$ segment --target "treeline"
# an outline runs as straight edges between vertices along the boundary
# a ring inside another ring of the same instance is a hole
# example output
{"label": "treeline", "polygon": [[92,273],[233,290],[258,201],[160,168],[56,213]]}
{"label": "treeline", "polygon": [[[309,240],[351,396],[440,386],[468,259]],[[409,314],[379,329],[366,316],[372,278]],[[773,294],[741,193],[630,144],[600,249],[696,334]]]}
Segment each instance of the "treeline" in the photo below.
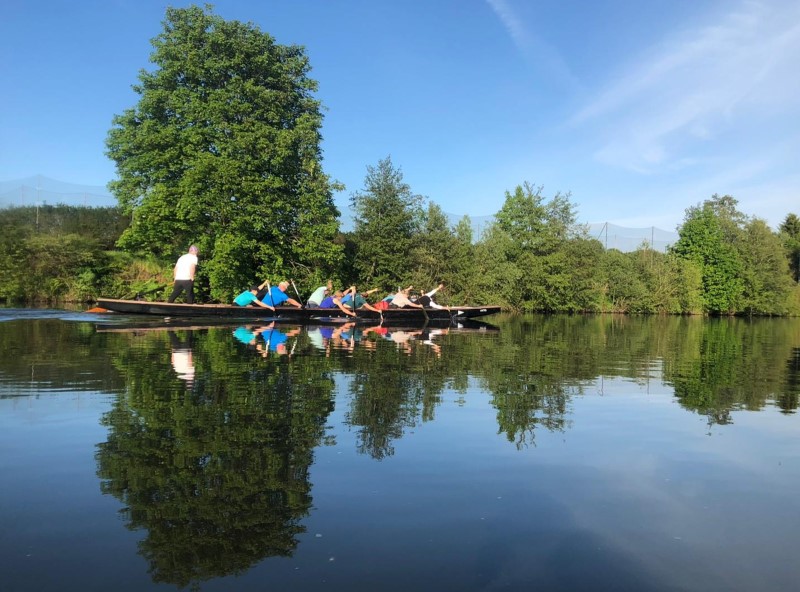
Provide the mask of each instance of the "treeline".
{"label": "treeline", "polygon": [[423,198],[414,194],[403,181],[401,172],[387,158],[368,170],[364,190],[353,195],[352,202],[356,215],[354,232],[347,239],[354,274],[367,284],[388,290],[406,281],[426,290],[443,280],[449,291],[441,298],[452,304],[498,302],[508,310],[551,313],[602,312],[681,314],[732,314],[783,315],[800,313],[800,289],[797,284],[800,261],[800,218],[790,213],[776,233],[763,220],[738,212],[735,198],[715,195],[703,203],[688,209],[676,243],[665,254],[651,249],[646,242],[633,253],[604,249],[600,242],[588,236],[585,227],[576,223],[576,210],[567,193],[545,198],[542,188],[525,183],[505,195],[504,203],[482,235],[474,241],[467,217],[451,228],[442,210],[433,202],[423,208]]}
{"label": "treeline", "polygon": [[160,284],[165,285],[170,282],[171,266],[151,258],[138,256],[117,249],[116,244],[130,220],[116,207],[103,207],[97,208],[61,205],[44,205],[7,208],[0,210],[0,300],[10,303],[49,303],[66,302],[83,303],[91,301],[101,294],[111,294],[122,297],[129,297],[138,292],[151,290]]}
{"label": "treeline", "polygon": [[[604,312],[626,313],[787,315],[800,313],[800,218],[790,213],[776,233],[762,220],[738,212],[735,198],[716,195],[687,211],[676,243],[665,253],[653,250],[645,241],[634,253],[605,248],[576,221],[575,207],[567,193],[545,198],[542,188],[525,183],[505,195],[504,204],[480,237],[475,237],[467,216],[453,226],[439,206],[414,193],[403,180],[402,171],[387,158],[368,170],[363,188],[350,197],[356,221],[352,232],[339,232],[327,263],[313,269],[288,265],[277,271],[280,277],[293,277],[304,296],[323,280],[331,277],[339,285],[355,284],[388,292],[409,283],[424,291],[443,281],[446,287],[437,298],[444,304],[500,303],[506,310],[549,313]],[[140,294],[159,300],[170,287],[173,259],[119,250],[116,246],[130,220],[117,208],[91,208],[59,205],[0,209],[0,298],[10,302],[88,302],[100,295],[125,298]],[[201,253],[200,293],[210,300],[228,301],[247,281],[212,291]]]}

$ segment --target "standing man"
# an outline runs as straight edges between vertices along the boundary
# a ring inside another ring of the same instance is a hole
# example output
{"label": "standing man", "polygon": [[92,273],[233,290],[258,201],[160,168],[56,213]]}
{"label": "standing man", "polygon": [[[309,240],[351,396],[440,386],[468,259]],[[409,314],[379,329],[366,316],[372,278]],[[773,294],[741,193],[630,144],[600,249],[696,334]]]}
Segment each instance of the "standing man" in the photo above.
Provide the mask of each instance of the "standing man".
{"label": "standing man", "polygon": [[193,287],[196,268],[198,261],[198,249],[195,245],[191,245],[187,254],[182,255],[178,260],[174,268],[174,285],[172,293],[169,297],[168,302],[172,303],[184,290],[186,293],[186,303],[193,304],[194,297]]}

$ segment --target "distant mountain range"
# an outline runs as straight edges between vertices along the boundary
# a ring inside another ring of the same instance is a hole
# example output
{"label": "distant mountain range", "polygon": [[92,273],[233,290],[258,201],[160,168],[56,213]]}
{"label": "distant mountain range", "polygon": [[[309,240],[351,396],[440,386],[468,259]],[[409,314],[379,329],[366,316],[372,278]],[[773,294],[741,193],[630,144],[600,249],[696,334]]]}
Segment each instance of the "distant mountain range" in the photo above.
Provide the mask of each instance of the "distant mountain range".
{"label": "distant mountain range", "polygon": [[[116,200],[104,186],[78,184],[60,181],[41,175],[8,181],[0,181],[0,207],[5,207],[42,204],[52,204],[79,205],[97,207],[113,206],[117,204]],[[592,223],[587,225],[589,236],[598,240],[607,248],[614,248],[624,252],[634,251],[645,241],[656,250],[663,251],[678,239],[677,233],[653,227],[639,228],[625,227],[609,223]],[[493,221],[494,216],[470,216],[474,238],[479,239],[484,229]],[[349,231],[353,229],[353,220],[348,207],[338,204],[342,214],[341,219],[342,230]],[[451,225],[456,225],[464,215],[446,213]]]}

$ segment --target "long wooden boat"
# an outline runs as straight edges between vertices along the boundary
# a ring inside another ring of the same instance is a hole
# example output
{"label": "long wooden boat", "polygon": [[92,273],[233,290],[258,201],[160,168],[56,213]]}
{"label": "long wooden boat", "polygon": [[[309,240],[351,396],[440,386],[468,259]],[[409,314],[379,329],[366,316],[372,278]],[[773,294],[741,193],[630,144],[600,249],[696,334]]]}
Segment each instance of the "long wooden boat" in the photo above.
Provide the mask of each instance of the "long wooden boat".
{"label": "long wooden boat", "polygon": [[[131,315],[145,315],[167,317],[219,318],[238,319],[256,319],[264,321],[323,322],[327,319],[335,321],[352,318],[337,309],[304,308],[300,309],[288,306],[277,307],[275,312],[261,307],[229,305],[223,304],[190,304],[99,298],[96,306],[106,311]],[[500,306],[475,306],[473,307],[452,307],[448,309],[424,308],[399,308],[383,310],[382,314],[362,309],[356,311],[358,320],[387,324],[422,324],[426,322],[453,323],[500,313]]]}

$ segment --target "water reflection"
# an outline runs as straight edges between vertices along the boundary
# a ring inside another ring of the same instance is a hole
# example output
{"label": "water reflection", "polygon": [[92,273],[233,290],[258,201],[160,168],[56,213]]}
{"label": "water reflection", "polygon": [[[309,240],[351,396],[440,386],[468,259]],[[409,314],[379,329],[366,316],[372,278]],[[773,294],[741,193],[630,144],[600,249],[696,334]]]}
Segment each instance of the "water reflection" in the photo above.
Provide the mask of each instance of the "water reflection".
{"label": "water reflection", "polygon": [[[138,548],[149,564],[153,581],[182,586],[240,572],[267,557],[291,555],[297,545],[297,536],[305,530],[301,523],[312,505],[309,471],[314,449],[323,443],[327,418],[333,407],[333,384],[325,367],[311,362],[299,368],[257,363],[263,357],[287,354],[287,342],[299,329],[282,330],[270,325],[235,330],[233,340],[230,329],[172,329],[126,334],[137,341],[136,347],[115,352],[115,363],[124,375],[126,389],[101,420],[108,429],[108,441],[98,444],[96,457],[102,492],[115,496],[124,504],[123,514],[127,527],[147,533]],[[171,350],[169,367],[193,389],[174,389],[171,383],[158,378],[167,367],[158,354],[166,338]],[[244,342],[257,356],[237,356],[236,344]]]}
{"label": "water reflection", "polygon": [[[439,337],[449,334],[450,328],[438,328],[432,327],[418,328],[387,327],[379,325],[370,326],[352,322],[343,322],[334,324],[305,326],[293,326],[273,323],[263,326],[252,324],[237,327],[232,332],[235,339],[242,344],[250,346],[264,357],[273,352],[279,355],[294,354],[301,343],[299,352],[311,354],[308,350],[324,353],[328,358],[333,350],[353,353],[357,344],[365,350],[375,350],[379,341],[388,341],[397,345],[397,351],[410,356],[418,343],[430,349],[437,357],[441,357],[441,346],[438,342]],[[454,331],[476,330],[485,333],[497,330],[486,323],[468,328],[458,326]]]}
{"label": "water reflection", "polygon": [[450,397],[486,396],[496,424],[488,431],[505,437],[507,451],[531,449],[544,435],[574,430],[572,408],[582,394],[607,393],[601,385],[621,379],[646,386],[643,392],[668,394],[687,412],[704,417],[710,426],[728,426],[740,418],[736,411],[776,405],[785,415],[795,413],[800,395],[800,323],[768,320],[599,317],[530,317],[499,321],[499,327],[393,328],[346,323],[306,327],[269,324],[202,326],[95,326],[50,319],[0,323],[0,398],[68,388],[119,394],[101,420],[108,437],[96,447],[97,474],[102,492],[118,498],[127,527],[144,533],[138,549],[148,562],[153,581],[183,586],[244,571],[267,557],[289,557],[295,553],[313,504],[310,470],[321,447],[335,443],[338,433],[352,434],[356,451],[370,459],[389,462],[400,442],[423,423],[435,421]]}
{"label": "water reflection", "polygon": [[264,326],[250,325],[237,327],[233,332],[233,336],[241,343],[254,348],[264,359],[270,355],[293,355],[297,342],[296,338],[292,342],[291,350],[287,348],[287,343],[290,337],[297,337],[301,332],[301,327],[279,327],[275,322]]}
{"label": "water reflection", "polygon": [[192,385],[194,378],[195,370],[193,361],[192,344],[192,333],[190,330],[185,339],[182,339],[175,330],[168,333],[170,339],[171,351],[171,360],[172,366],[178,378],[185,381],[188,387]]}

